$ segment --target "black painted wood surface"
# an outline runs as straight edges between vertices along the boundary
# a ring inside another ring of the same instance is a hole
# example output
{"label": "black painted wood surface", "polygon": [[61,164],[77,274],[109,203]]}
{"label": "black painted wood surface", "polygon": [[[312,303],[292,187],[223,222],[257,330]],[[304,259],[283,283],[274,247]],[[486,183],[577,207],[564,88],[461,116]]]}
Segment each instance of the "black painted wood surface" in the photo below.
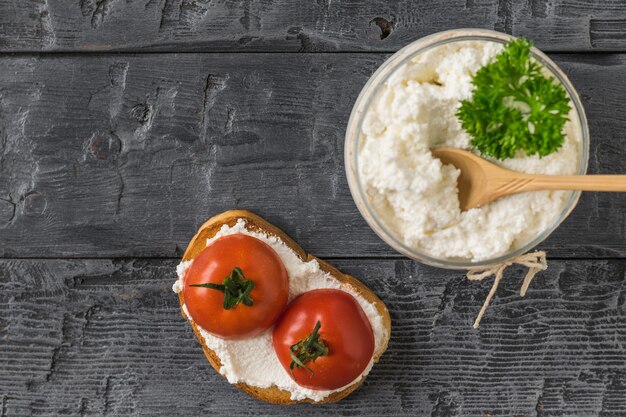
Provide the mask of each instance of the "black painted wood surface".
{"label": "black painted wood surface", "polygon": [[[0,62],[0,71],[7,75],[0,85],[3,112],[0,127],[5,133],[1,146],[0,187],[0,254],[8,256],[50,257],[179,256],[196,229],[209,215],[231,208],[248,208],[270,219],[317,256],[395,256],[395,252],[377,237],[360,217],[348,190],[343,161],[344,133],[351,107],[363,84],[387,55],[353,54],[168,54],[150,55],[8,57]],[[626,55],[554,55],[580,91],[589,114],[592,142],[590,172],[626,173],[626,121],[624,114],[626,84],[613,81],[626,79]],[[542,247],[555,257],[623,257],[626,253],[626,194],[586,194],[569,220]]]}
{"label": "black painted wood surface", "polygon": [[[413,40],[436,31],[460,27],[482,27],[530,37],[565,70],[582,97],[591,130],[590,172],[626,173],[626,4],[622,1],[557,0],[333,1],[117,0],[0,0],[0,416],[344,415],[471,416],[626,416],[626,196],[587,192],[566,222],[540,247],[549,253],[549,270],[538,275],[524,300],[517,295],[523,269],[511,267],[478,331],[470,327],[492,282],[469,283],[462,272],[433,269],[400,257],[372,233],[358,213],[347,188],[343,164],[343,136],[353,102],[369,76],[392,53]],[[336,405],[283,407],[262,404],[227,384],[208,365],[171,292],[175,265],[197,227],[210,215],[231,208],[251,208],[285,230],[306,249],[364,280],[387,304],[392,314],[393,334],[388,351],[359,391]]]}
{"label": "black painted wood surface", "polygon": [[626,44],[626,3],[620,0],[494,0],[384,1],[307,0],[303,1],[277,0],[250,1],[204,0],[0,0],[0,51],[125,51],[129,50],[172,51],[273,51],[296,52],[341,51],[394,51],[416,39],[434,32],[458,27],[477,27],[496,30],[534,39],[540,48],[551,51],[623,51]]}
{"label": "black painted wood surface", "polygon": [[405,260],[330,260],[340,268],[363,279],[389,307],[394,328],[389,349],[360,390],[337,405],[280,407],[260,403],[226,383],[206,362],[198,342],[180,314],[177,300],[171,291],[177,260],[135,260],[7,260],[0,262],[0,339],[3,343],[0,353],[2,403],[5,416],[50,415],[220,415],[245,416],[262,414],[295,415],[401,415],[456,416],[481,415],[626,415],[626,364],[623,353],[626,342],[626,261],[552,261],[549,270],[536,279],[524,300],[518,295],[522,269],[511,269],[478,331],[470,326],[491,284],[468,282],[461,273],[430,268]]}

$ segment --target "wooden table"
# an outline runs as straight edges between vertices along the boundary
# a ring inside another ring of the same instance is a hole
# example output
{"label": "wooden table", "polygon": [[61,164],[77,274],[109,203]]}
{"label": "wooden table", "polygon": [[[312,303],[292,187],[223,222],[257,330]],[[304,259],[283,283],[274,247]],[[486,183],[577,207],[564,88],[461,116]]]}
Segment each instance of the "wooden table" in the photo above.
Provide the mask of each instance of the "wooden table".
{"label": "wooden table", "polygon": [[[369,76],[393,51],[424,35],[455,27],[484,27],[531,38],[565,70],[582,97],[592,131],[590,173],[625,173],[626,165],[626,5],[623,1],[529,0],[371,1],[367,2],[270,0],[241,2],[218,0],[0,0],[0,335],[0,416],[181,415],[275,415],[538,416],[626,416],[626,195],[586,193],[568,220],[540,247],[549,253],[549,269],[536,278],[524,300],[517,293],[524,270],[511,267],[478,331],[470,328],[491,283],[469,283],[463,273],[427,267],[399,256],[373,234],[358,213],[348,191],[343,164],[343,136],[352,104]],[[170,290],[179,258],[197,227],[209,216],[229,208],[247,208],[261,214],[291,235],[308,251],[361,278],[389,305],[394,331],[388,351],[359,391],[337,405],[280,407],[263,404],[227,384],[208,365]]]}

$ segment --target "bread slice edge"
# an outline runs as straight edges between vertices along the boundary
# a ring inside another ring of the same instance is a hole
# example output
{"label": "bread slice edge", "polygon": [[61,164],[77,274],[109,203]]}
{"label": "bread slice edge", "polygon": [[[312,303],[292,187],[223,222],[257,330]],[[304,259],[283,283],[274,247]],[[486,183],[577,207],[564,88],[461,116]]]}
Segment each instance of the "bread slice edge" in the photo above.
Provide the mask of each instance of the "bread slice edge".
{"label": "bread slice edge", "polygon": [[[370,289],[357,279],[352,276],[343,273],[333,266],[322,260],[306,253],[299,245],[284,232],[261,217],[247,210],[228,210],[209,219],[201,226],[190,242],[181,260],[186,261],[194,259],[206,246],[207,239],[211,238],[217,234],[223,225],[234,226],[240,218],[246,221],[246,229],[279,238],[304,262],[315,259],[323,270],[331,275],[343,284],[350,287],[363,298],[374,305],[381,317],[385,330],[385,338],[379,350],[374,353],[374,363],[378,362],[380,358],[387,348],[391,330],[391,321],[389,313],[385,305]],[[336,402],[344,398],[361,386],[367,377],[363,377],[357,382],[339,391],[334,392],[320,401],[315,401],[311,399],[297,400],[292,400],[290,392],[272,386],[268,388],[259,388],[241,382],[234,385],[256,398],[272,404],[287,404],[308,403],[319,404]],[[207,346],[196,323],[188,319],[183,309],[184,302],[183,293],[178,293],[182,316],[189,321],[207,359],[214,369],[219,373],[222,365],[216,353]]]}

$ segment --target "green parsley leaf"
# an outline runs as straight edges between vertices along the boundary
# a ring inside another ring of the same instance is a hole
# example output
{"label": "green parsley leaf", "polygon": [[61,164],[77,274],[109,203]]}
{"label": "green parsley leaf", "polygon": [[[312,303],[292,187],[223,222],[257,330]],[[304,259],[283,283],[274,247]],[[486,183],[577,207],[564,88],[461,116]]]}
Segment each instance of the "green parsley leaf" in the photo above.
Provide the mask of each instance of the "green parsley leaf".
{"label": "green parsley leaf", "polygon": [[471,144],[483,155],[499,159],[513,158],[516,151],[522,149],[528,156],[537,154],[541,157],[557,151],[562,145],[564,141],[563,129],[570,109],[569,99],[563,86],[552,78],[542,74],[542,65],[531,57],[530,50],[533,44],[525,39],[518,39],[508,43],[494,60],[477,71],[472,80],[475,87],[471,99],[461,101],[461,105],[456,114],[464,130],[472,136]]}

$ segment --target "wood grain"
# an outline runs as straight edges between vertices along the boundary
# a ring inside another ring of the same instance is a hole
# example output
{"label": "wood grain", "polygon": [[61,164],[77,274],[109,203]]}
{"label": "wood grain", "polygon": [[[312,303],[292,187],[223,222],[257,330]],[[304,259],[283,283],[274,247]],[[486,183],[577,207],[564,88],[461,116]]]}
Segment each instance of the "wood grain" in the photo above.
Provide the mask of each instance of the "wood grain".
{"label": "wood grain", "polygon": [[[348,190],[343,167],[343,137],[351,106],[364,82],[386,56],[365,54],[318,55],[244,54],[168,55],[6,58],[0,62],[0,99],[3,107],[0,116],[0,256],[178,257],[201,223],[211,215],[232,208],[249,208],[283,229],[310,252],[322,256],[388,256],[396,254],[376,237],[358,214]],[[612,82],[626,77],[626,61],[623,55],[567,56],[555,56],[580,91],[589,116],[592,137],[591,172],[614,173],[626,172],[623,102],[626,84]],[[542,246],[553,256],[624,256],[626,252],[626,196],[586,193],[570,219]]]}
{"label": "wood grain", "polygon": [[[351,107],[364,83],[386,56],[367,54],[205,54],[155,55],[8,57],[0,62],[0,105],[0,257],[178,257],[201,223],[215,213],[234,208],[248,208],[280,227],[311,253],[321,256],[396,256],[395,252],[374,235],[356,210],[346,183],[343,161],[343,137]],[[626,119],[623,114],[626,84],[614,81],[626,78],[626,55],[558,55],[554,56],[579,90],[588,113],[592,139],[591,173],[626,173]],[[542,247],[553,257],[622,257],[626,255],[626,195],[586,193],[574,213]]]}
{"label": "wood grain", "polygon": [[102,260],[0,260],[0,399],[3,416],[39,416],[140,415],[161,416],[202,414],[239,416],[260,415],[358,415],[455,416],[486,415],[561,416],[624,415],[626,411],[626,261],[551,261],[549,269],[537,276],[525,299],[520,299],[518,289],[524,271],[515,267],[508,271],[479,330],[470,328],[491,283],[469,283],[460,272],[441,271],[404,260],[330,260],[344,271],[357,276],[382,298],[392,314],[393,336],[386,354],[361,389],[340,403],[328,406],[275,407],[259,402],[226,383],[208,364],[191,330],[180,315],[177,298],[170,288],[175,278],[175,260]]}
{"label": "wood grain", "polygon": [[602,1],[556,0],[548,2],[539,0],[470,0],[418,1],[405,0],[389,2],[383,0],[354,2],[324,0],[306,1],[273,0],[236,2],[224,0],[72,0],[50,1],[0,0],[0,51],[10,52],[23,51],[251,51],[317,52],[322,51],[395,51],[415,39],[442,30],[463,27],[477,27],[497,30],[533,39],[540,48],[549,51],[624,51],[626,47],[626,4],[620,0]]}
{"label": "wood grain", "polygon": [[[478,416],[626,416],[626,196],[586,192],[570,218],[541,246],[550,254],[549,268],[535,279],[524,300],[518,295],[523,269],[509,268],[479,331],[470,327],[492,283],[468,283],[460,272],[441,271],[402,259],[375,236],[360,217],[349,194],[343,168],[343,136],[351,107],[365,81],[387,56],[413,40],[443,29],[480,26],[530,38],[543,50],[582,54],[552,54],[579,91],[589,117],[592,140],[590,172],[612,174],[626,173],[626,103],[626,48],[626,5],[623,1],[537,0],[347,1],[107,0],[0,0],[0,215],[0,308],[0,417],[26,416],[319,415]],[[230,208],[250,208],[284,230],[307,251],[326,258],[345,272],[355,275],[378,294],[390,309],[394,329],[388,352],[358,392],[336,405],[277,407],[258,402],[225,382],[209,366],[171,291],[177,260],[181,254],[198,227],[211,215]]]}

